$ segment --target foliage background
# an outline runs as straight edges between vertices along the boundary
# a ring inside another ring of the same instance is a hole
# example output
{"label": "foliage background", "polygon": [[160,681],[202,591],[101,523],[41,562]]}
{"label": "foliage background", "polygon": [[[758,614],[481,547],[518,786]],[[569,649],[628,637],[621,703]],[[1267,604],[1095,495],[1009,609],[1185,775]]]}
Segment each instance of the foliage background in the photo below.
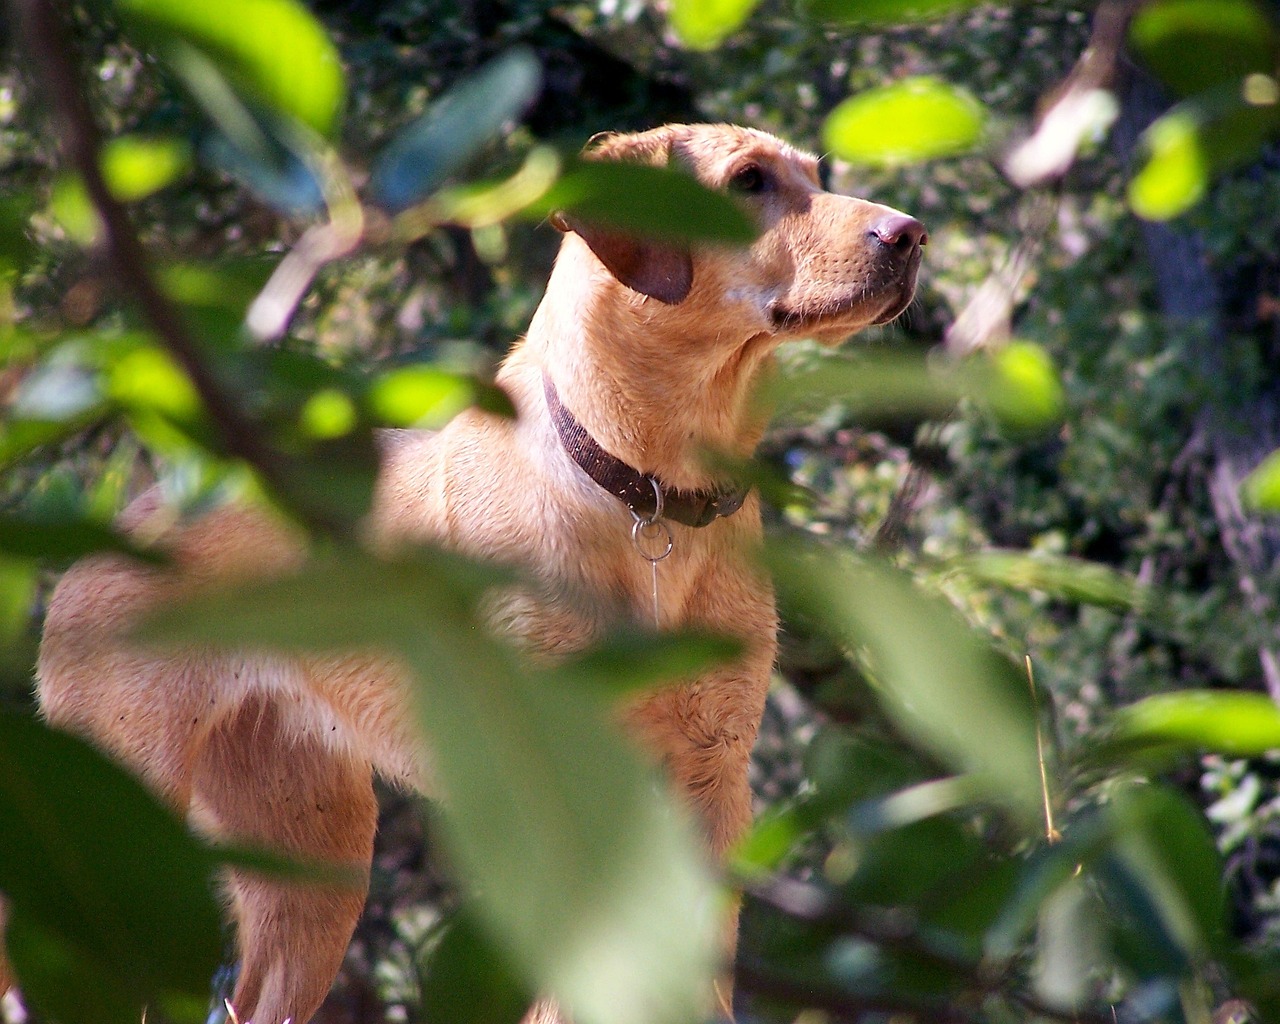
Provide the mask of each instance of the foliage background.
{"label": "foliage background", "polygon": [[[1116,709],[1172,688],[1268,690],[1267,652],[1274,643],[1275,542],[1269,522],[1228,506],[1237,483],[1270,449],[1280,343],[1280,164],[1274,146],[1217,180],[1206,198],[1170,229],[1140,221],[1124,201],[1139,129],[1174,101],[1127,55],[1113,84],[1122,113],[1061,179],[1026,190],[1011,183],[1000,164],[1086,50],[1098,11],[1084,3],[981,4],[923,24],[833,27],[769,0],[714,50],[682,47],[658,8],[626,0],[597,3],[317,0],[310,7],[341,51],[351,89],[339,147],[346,154],[376,154],[451,83],[517,43],[531,47],[544,68],[543,90],[513,132],[484,153],[484,167],[511,166],[534,137],[574,148],[594,132],[680,120],[742,120],[822,151],[824,120],[844,97],[908,75],[935,75],[965,87],[990,110],[982,145],[965,155],[883,168],[829,160],[831,186],[908,210],[925,221],[931,234],[920,298],[902,322],[854,341],[858,350],[943,351],[1030,337],[1052,354],[1063,384],[1062,422],[1048,433],[1012,433],[971,402],[941,425],[891,411],[867,420],[835,402],[817,418],[782,420],[764,443],[764,461],[817,497],[774,510],[775,523],[868,547],[909,479],[921,489],[906,513],[897,558],[929,589],[943,593],[1017,662],[1030,654],[1063,751],[1087,751]],[[537,301],[558,239],[544,225],[511,221],[487,228],[445,227],[402,249],[372,249],[325,268],[301,306],[291,337],[328,360],[358,367],[419,359],[483,371],[522,330]],[[67,335],[128,322],[112,294],[112,268],[81,246],[58,203],[55,148],[6,24],[0,31],[10,57],[0,75],[0,165],[6,196],[31,196],[36,208],[19,233],[36,247],[6,294],[13,322]],[[322,1021],[418,1020],[418,962],[458,897],[435,867],[415,804],[386,793],[370,907]],[[783,660],[754,768],[761,813],[810,793],[828,750],[846,734],[890,744],[892,769],[908,780],[927,773],[831,640],[799,619],[789,621]],[[10,512],[109,515],[160,472],[187,502],[203,501],[216,474],[184,446],[167,444],[136,418],[97,421],[5,465],[0,500]],[[1280,926],[1280,776],[1274,756],[1203,755],[1173,761],[1172,781],[1206,812],[1223,859],[1233,936],[1266,951]],[[299,230],[218,171],[200,164],[179,182],[136,205],[138,227],[156,262],[242,258],[249,281],[297,241]],[[199,140],[198,117],[103,5],[68,7],[105,134],[164,131]],[[1012,584],[1010,572],[960,571],[960,560],[1005,549],[1086,559],[1152,589],[1145,601],[1073,600],[1069,586]],[[25,707],[28,666],[56,560],[1,564],[0,614],[9,644],[0,702]],[[0,368],[0,396],[7,405],[30,398],[33,377],[52,389],[68,382],[16,343]],[[816,828],[790,863],[795,878],[815,878],[850,846],[839,830]],[[1098,796],[1075,781],[1061,783],[1083,807]],[[1206,297],[1179,310],[1170,295]],[[1181,267],[1181,287],[1170,290],[1170,263]],[[802,347],[787,357],[798,366],[814,356]],[[1222,1007],[1229,985],[1204,1003]]]}

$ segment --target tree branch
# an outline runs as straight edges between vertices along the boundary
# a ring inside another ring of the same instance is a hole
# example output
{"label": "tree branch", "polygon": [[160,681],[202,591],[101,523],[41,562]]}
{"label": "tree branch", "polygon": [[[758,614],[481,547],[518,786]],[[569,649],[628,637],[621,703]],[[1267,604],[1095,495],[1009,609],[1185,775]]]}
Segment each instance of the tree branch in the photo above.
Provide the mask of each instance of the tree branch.
{"label": "tree branch", "polygon": [[[135,301],[147,325],[186,373],[199,396],[226,452],[252,465],[276,494],[288,494],[286,459],[262,439],[261,427],[245,416],[208,367],[174,304],[163,294],[150,271],[147,256],[124,206],[112,195],[102,175],[100,162],[101,136],[83,89],[64,26],[49,0],[10,0],[18,37],[44,93],[55,122],[59,145],[65,159],[80,175],[88,195],[104,226],[106,251],[111,260],[112,271],[124,291]],[[331,531],[341,529],[341,524],[330,521],[313,522]]]}

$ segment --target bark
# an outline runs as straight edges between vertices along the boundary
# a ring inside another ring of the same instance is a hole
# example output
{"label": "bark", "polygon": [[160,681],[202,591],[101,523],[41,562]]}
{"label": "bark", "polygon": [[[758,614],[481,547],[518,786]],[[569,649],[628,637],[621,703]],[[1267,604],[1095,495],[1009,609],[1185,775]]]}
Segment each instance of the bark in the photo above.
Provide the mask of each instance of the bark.
{"label": "bark", "polygon": [[[1273,386],[1260,395],[1247,395],[1235,406],[1212,405],[1201,410],[1193,426],[1192,445],[1204,455],[1205,483],[1223,546],[1235,570],[1237,585],[1249,611],[1263,621],[1275,620],[1276,601],[1269,584],[1280,550],[1280,524],[1245,511],[1240,498],[1240,482],[1272,451],[1280,447],[1280,390]],[[1226,371],[1225,348],[1234,342],[1226,328],[1227,319],[1219,276],[1208,261],[1202,239],[1196,232],[1176,222],[1142,222],[1142,233],[1162,312],[1173,322],[1182,324],[1199,340],[1192,352],[1205,379],[1219,379]],[[1124,158],[1133,158],[1141,132],[1169,106],[1169,99],[1147,75],[1129,66],[1120,87],[1121,113],[1113,132],[1113,143]],[[1267,640],[1257,650],[1263,680],[1272,699],[1280,703],[1280,641]]]}

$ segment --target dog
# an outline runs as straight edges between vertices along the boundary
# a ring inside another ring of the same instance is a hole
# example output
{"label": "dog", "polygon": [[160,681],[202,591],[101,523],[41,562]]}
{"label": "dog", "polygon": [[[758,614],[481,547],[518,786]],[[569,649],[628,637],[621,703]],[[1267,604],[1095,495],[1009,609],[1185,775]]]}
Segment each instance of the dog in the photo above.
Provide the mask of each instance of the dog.
{"label": "dog", "polygon": [[[536,600],[518,601],[501,613],[502,625],[534,650],[551,657],[582,648],[611,620],[627,618],[662,628],[696,627],[742,639],[741,655],[695,681],[632,698],[621,717],[696,813],[712,854],[721,857],[750,824],[749,760],[774,663],[778,625],[771,587],[751,558],[762,531],[758,497],[726,487],[706,466],[705,450],[748,458],[767,425],[752,396],[779,343],[804,336],[832,344],[869,325],[891,322],[911,303],[926,233],[920,222],[892,208],[822,190],[816,159],[761,131],[728,125],[670,125],[635,134],[604,134],[587,145],[586,158],[680,166],[706,186],[734,193],[760,228],[749,247],[685,246],[634,238],[560,214],[551,220],[564,234],[549,284],[525,337],[508,355],[496,378],[518,411],[514,419],[472,409],[437,432],[387,431],[368,530],[378,546],[425,540],[527,569],[547,586]],[[146,612],[202,585],[288,571],[306,557],[302,538],[263,511],[225,505],[188,525],[172,526],[154,489],[135,500],[120,517],[122,530],[159,541],[173,555],[170,568],[156,570],[110,555],[88,557],[67,572],[50,599],[38,669],[38,696],[49,723],[83,735],[132,768],[171,805],[206,829],[306,858],[369,870],[376,816],[370,769],[398,782],[420,786],[420,756],[399,674],[372,660],[303,661],[230,654],[161,654],[132,646],[122,637]],[[364,901],[364,892],[287,884],[236,874],[229,884],[242,964],[233,1001],[241,1019],[267,1024],[310,1020],[333,982]],[[651,563],[632,537],[638,522],[671,547],[661,566],[661,600],[655,612]],[[556,1011],[544,1004],[527,1019],[556,1020]]]}

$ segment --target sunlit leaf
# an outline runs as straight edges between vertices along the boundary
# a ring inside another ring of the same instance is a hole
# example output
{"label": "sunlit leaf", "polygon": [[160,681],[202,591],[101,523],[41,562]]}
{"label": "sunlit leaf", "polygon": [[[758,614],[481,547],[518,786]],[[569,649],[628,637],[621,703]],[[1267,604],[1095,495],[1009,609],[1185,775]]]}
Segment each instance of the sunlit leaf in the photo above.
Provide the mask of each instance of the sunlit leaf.
{"label": "sunlit leaf", "polygon": [[1241,485],[1241,498],[1249,508],[1264,512],[1273,512],[1280,511],[1280,450],[1268,455],[1244,480]]}
{"label": "sunlit leaf", "polygon": [[957,571],[976,580],[1024,591],[1039,591],[1059,599],[1120,610],[1131,610],[1141,606],[1147,596],[1138,582],[1129,576],[1102,564],[1082,559],[1038,553],[994,550],[960,558],[950,563]]}
{"label": "sunlit leaf", "polygon": [[[0,644],[14,643],[29,628],[37,591],[36,567],[33,562],[6,557],[8,552],[0,556]],[[5,523],[0,519],[0,531]],[[0,552],[5,546],[0,542]]]}
{"label": "sunlit leaf", "polygon": [[203,1007],[209,978],[221,955],[221,917],[213,886],[214,858],[138,782],[83,742],[16,715],[0,712],[0,867],[0,885],[12,907],[22,936],[13,950],[18,971],[31,964],[31,984],[23,977],[24,993],[36,1004],[57,1011],[65,1024],[96,1024],[105,1018],[94,997],[96,983],[109,976],[112,984],[101,994],[107,1005],[131,1004],[135,1020],[144,1003]]}
{"label": "sunlit leaf", "polygon": [[710,980],[715,946],[712,891],[687,823],[665,800],[608,721],[607,705],[587,698],[582,687],[558,686],[518,665],[509,647],[487,637],[474,608],[496,573],[439,553],[420,552],[415,558],[388,562],[353,554],[314,564],[295,577],[262,583],[165,611],[149,631],[176,640],[294,648],[380,648],[397,650],[414,671],[422,729],[431,750],[433,773],[449,798],[444,818],[453,861],[475,887],[482,922],[533,988],[556,993],[580,1022],[673,1022],[694,1018]]}
{"label": "sunlit leaf", "polygon": [[673,0],[669,14],[671,25],[685,46],[695,49],[712,49],[741,26],[758,4],[760,0]]}
{"label": "sunlit leaf", "polygon": [[1224,84],[1239,82],[1252,73],[1274,74],[1276,67],[1276,35],[1267,13],[1254,0],[1160,0],[1142,5],[1131,20],[1129,38],[1142,60],[1166,83],[1185,96]]}
{"label": "sunlit leaf", "polygon": [[1187,690],[1151,696],[1121,709],[1114,715],[1105,737],[1093,747],[1092,756],[1100,760],[1122,761],[1151,752],[1157,754],[1172,752],[1213,752],[1233,756],[1256,756],[1280,748],[1280,708],[1266,695],[1240,691]]}
{"label": "sunlit leaf", "polygon": [[804,8],[815,17],[822,20],[874,25],[892,25],[912,21],[921,21],[945,17],[978,5],[981,0],[808,0]]}
{"label": "sunlit leaf", "polygon": [[1037,430],[1061,421],[1065,402],[1064,391],[1051,359],[1042,347],[1028,342],[1014,341],[996,350],[990,355],[990,372],[981,399],[1002,424],[1017,430]]}
{"label": "sunlit leaf", "polygon": [[841,103],[829,116],[823,130],[824,143],[832,153],[851,162],[892,166],[959,154],[972,148],[982,136],[986,113],[980,103],[963,91],[937,79],[919,77],[906,79],[861,93]]}
{"label": "sunlit leaf", "polygon": [[843,642],[866,668],[885,710],[902,730],[957,771],[970,776],[988,798],[1002,803],[1025,821],[1035,821],[1040,803],[1034,713],[1025,684],[1009,662],[997,654],[944,603],[922,594],[900,573],[842,550],[775,546],[769,555],[780,594],[791,605]]}
{"label": "sunlit leaf", "polygon": [[[105,143],[99,156],[104,182],[115,198],[123,202],[134,202],[145,198],[168,186],[189,170],[192,162],[191,146],[184,140],[167,136],[148,136],[131,134],[114,138]],[[100,230],[99,220],[79,175],[65,174],[56,181],[50,197],[50,212],[70,237],[81,244],[93,242]]]}
{"label": "sunlit leaf", "polygon": [[1191,208],[1204,196],[1209,180],[1210,162],[1204,150],[1197,122],[1187,111],[1175,109],[1152,124],[1144,135],[1147,151],[1147,159],[1129,184],[1129,202],[1135,213],[1149,220],[1167,220]]}
{"label": "sunlit leaf", "polygon": [[1280,129],[1280,105],[1274,101],[1252,105],[1238,90],[1216,91],[1184,101],[1150,125],[1140,140],[1145,161],[1129,184],[1129,202],[1134,211],[1147,219],[1166,220],[1186,212],[1204,197],[1213,176],[1254,159],[1266,139]]}
{"label": "sunlit leaf", "polygon": [[418,365],[393,369],[379,375],[369,387],[366,398],[371,413],[378,422],[392,426],[438,429],[460,412],[473,405],[500,415],[510,416],[515,413],[508,396],[498,388],[473,376],[428,365]]}
{"label": "sunlit leaf", "polygon": [[540,65],[531,51],[521,48],[511,50],[475,72],[444,94],[424,116],[404,129],[381,154],[370,178],[370,195],[380,206],[392,213],[400,212],[432,194],[450,175],[465,166],[507,123],[520,115],[538,93],[541,77]]}
{"label": "sunlit leaf", "polygon": [[679,242],[706,242],[742,245],[754,240],[758,230],[738,204],[726,194],[705,188],[690,176],[679,171],[626,162],[604,161],[582,161],[572,166],[528,212],[540,218],[557,210],[599,225],[642,237]]}
{"label": "sunlit leaf", "polygon": [[1013,342],[994,353],[981,352],[962,360],[943,360],[891,352],[832,353],[804,366],[787,367],[769,383],[764,396],[782,417],[819,411],[836,402],[854,418],[915,417],[926,419],[948,418],[963,399],[971,399],[1012,431],[1041,430],[1060,421],[1064,402],[1062,386],[1053,364],[1042,348],[1029,342]]}
{"label": "sunlit leaf", "polygon": [[326,136],[334,131],[344,102],[345,90],[344,77],[338,53],[322,27],[302,4],[289,0],[221,0],[216,4],[191,3],[186,0],[116,0],[116,5],[141,32],[163,44],[177,39],[199,50],[248,96]]}

